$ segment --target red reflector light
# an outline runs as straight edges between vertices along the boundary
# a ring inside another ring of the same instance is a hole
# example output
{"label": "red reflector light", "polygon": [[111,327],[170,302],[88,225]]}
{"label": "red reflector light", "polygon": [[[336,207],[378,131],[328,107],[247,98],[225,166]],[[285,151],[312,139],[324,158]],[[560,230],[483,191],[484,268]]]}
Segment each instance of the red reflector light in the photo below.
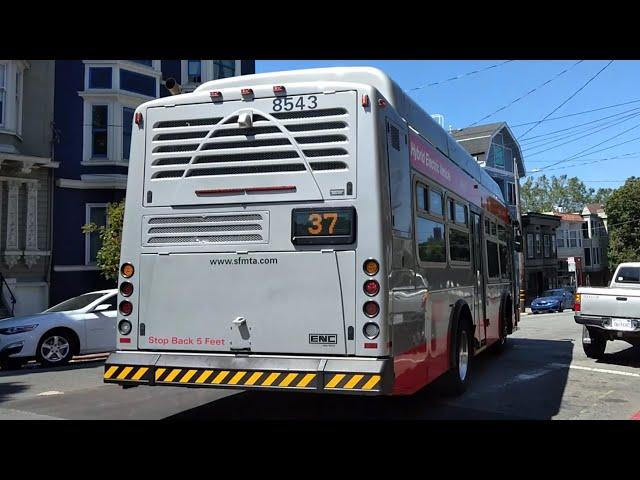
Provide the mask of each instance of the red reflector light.
{"label": "red reflector light", "polygon": [[120,286],[120,292],[123,296],[128,297],[133,293],[134,288],[131,282],[123,282]]}
{"label": "red reflector light", "polygon": [[133,306],[131,302],[125,300],[120,303],[119,308],[120,312],[124,315],[127,316],[131,314],[133,309]]}
{"label": "red reflector light", "polygon": [[375,342],[371,343],[366,343],[364,344],[364,348],[368,348],[369,349],[374,348],[378,348],[378,344]]}
{"label": "red reflector light", "polygon": [[379,305],[375,302],[373,301],[369,301],[364,304],[363,310],[365,314],[369,317],[373,317],[377,316],[380,310],[380,309]]}
{"label": "red reflector light", "polygon": [[367,96],[365,93],[362,97],[362,107],[368,107],[370,103],[368,94]]}
{"label": "red reflector light", "polygon": [[122,343],[131,343],[131,338],[120,338],[119,342]]}
{"label": "red reflector light", "polygon": [[379,99],[378,101],[378,105],[382,108],[386,107],[387,103],[384,99]]}
{"label": "red reflector light", "polygon": [[249,88],[244,88],[241,90],[241,94],[244,96],[251,95],[253,94],[253,90]]}
{"label": "red reflector light", "polygon": [[142,123],[143,118],[141,112],[140,114],[139,112],[135,114],[134,119],[136,125],[140,126]]}
{"label": "red reflector light", "polygon": [[380,287],[379,283],[375,280],[369,280],[364,283],[364,290],[366,294],[370,296],[374,296],[378,294],[380,289]]}
{"label": "red reflector light", "polygon": [[219,91],[211,91],[210,93],[210,97],[213,98],[220,98],[222,97],[222,93]]}
{"label": "red reflector light", "polygon": [[273,86],[273,92],[276,93],[282,93],[285,91],[285,87],[281,85],[276,85],[278,86]]}

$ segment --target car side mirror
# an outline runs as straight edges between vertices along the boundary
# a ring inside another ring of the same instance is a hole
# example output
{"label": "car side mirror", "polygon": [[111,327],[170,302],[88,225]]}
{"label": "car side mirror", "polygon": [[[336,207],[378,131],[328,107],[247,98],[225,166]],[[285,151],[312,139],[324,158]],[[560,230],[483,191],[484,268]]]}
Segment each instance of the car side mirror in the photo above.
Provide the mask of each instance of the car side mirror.
{"label": "car side mirror", "polygon": [[522,252],[523,249],[522,248],[523,237],[520,235],[516,235],[514,238],[514,250],[517,252]]}
{"label": "car side mirror", "polygon": [[93,311],[95,312],[99,312],[108,310],[112,308],[110,304],[101,304],[96,307],[95,307]]}

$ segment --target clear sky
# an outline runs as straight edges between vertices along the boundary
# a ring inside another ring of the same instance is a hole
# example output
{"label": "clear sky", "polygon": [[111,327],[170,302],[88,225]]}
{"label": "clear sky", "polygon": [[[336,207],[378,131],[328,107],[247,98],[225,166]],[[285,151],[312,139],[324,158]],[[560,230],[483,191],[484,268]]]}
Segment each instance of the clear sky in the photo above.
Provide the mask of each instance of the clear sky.
{"label": "clear sky", "polygon": [[[524,135],[535,124],[516,126],[543,119],[573,95],[608,64],[609,60],[532,61],[478,60],[435,61],[287,60],[256,60],[256,73],[314,67],[367,65],[383,69],[429,113],[445,115],[445,128],[459,129],[477,123],[507,122],[520,142],[528,175],[537,176],[544,174],[577,176],[591,188],[620,186],[628,176],[640,176],[640,61],[616,60],[548,118],[558,117],[628,102],[637,102],[583,114],[543,122]],[[537,88],[534,92],[487,118],[483,118]],[[575,160],[565,161],[538,173],[534,170],[576,156]],[[484,69],[478,73],[447,81],[453,77]],[[415,90],[410,89],[437,82],[443,82]]]}

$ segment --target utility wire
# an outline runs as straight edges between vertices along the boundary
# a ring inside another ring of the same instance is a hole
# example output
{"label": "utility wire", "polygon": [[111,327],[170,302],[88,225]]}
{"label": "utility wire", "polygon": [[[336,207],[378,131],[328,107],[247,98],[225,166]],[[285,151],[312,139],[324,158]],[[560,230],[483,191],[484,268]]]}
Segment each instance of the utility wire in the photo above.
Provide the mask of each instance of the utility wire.
{"label": "utility wire", "polygon": [[632,112],[636,112],[640,110],[640,107],[635,107],[625,111],[610,115],[594,120],[569,127],[553,131],[547,132],[543,134],[532,136],[522,140],[523,141],[519,143],[531,143],[535,139],[543,137],[553,136],[557,133],[559,133],[574,129],[583,126],[599,122],[608,119],[616,117]]}
{"label": "utility wire", "polygon": [[[468,128],[477,124],[489,118],[499,112],[504,110],[519,101],[555,80],[573,68],[580,63],[581,63],[585,60],[580,60],[569,67],[565,69],[543,83],[535,87],[523,95],[519,97],[489,114],[465,127]],[[463,129],[457,130],[459,131],[465,130]]]}
{"label": "utility wire", "polygon": [[634,100],[622,103],[605,106],[594,109],[577,112],[561,116],[548,118],[545,120],[539,120],[518,124],[510,125],[511,128],[515,128],[523,126],[530,125],[540,122],[540,123],[545,122],[557,120],[574,116],[576,116],[603,110],[617,107],[631,104],[640,102],[640,98],[636,100]]}
{"label": "utility wire", "polygon": [[564,101],[559,105],[555,108],[541,120],[536,123],[530,128],[525,132],[518,137],[518,140],[526,136],[526,134],[535,129],[543,121],[549,117],[572,99],[590,83],[594,80],[605,70],[614,62],[612,60],[594,75],[584,84]]}
{"label": "utility wire", "polygon": [[[581,166],[586,165],[608,161],[617,160],[626,156],[618,156],[609,158],[594,160],[582,162],[546,169],[544,171],[565,170],[571,167]],[[532,176],[533,174],[541,172],[543,170],[537,170],[526,177]],[[640,158],[637,156],[628,156],[627,159]]]}
{"label": "utility wire", "polygon": [[[635,137],[626,141],[598,150],[582,155],[569,157],[565,159],[559,161],[545,166],[537,170],[542,171],[550,167],[569,161],[577,159],[590,154],[596,153],[613,148],[628,143],[639,140],[640,136],[639,137]],[[638,127],[640,125],[636,125],[634,128]],[[621,132],[624,133],[626,132]],[[600,142],[603,143],[605,142]]]}
{"label": "utility wire", "polygon": [[593,134],[613,126],[619,125],[627,121],[640,115],[640,110],[620,118],[618,118],[604,122],[599,125],[594,125],[574,132],[557,135],[551,138],[539,138],[528,144],[523,146],[523,150],[530,150],[538,148],[548,144],[552,144],[568,138],[573,138],[584,133],[591,132]]}
{"label": "utility wire", "polygon": [[[640,113],[637,113],[621,121],[617,121],[614,123],[603,127],[599,127],[597,130],[586,133],[583,135],[553,146],[537,151],[531,153],[527,153],[528,157],[534,156],[562,146],[579,140],[583,138],[588,137],[605,130],[611,128],[615,127],[627,121],[640,116]],[[541,147],[545,145],[559,141],[559,139],[557,139],[549,142],[534,146],[529,149],[529,150]],[[615,138],[623,133],[627,131],[632,130],[637,127],[632,127],[632,128],[624,132],[609,139]]]}
{"label": "utility wire", "polygon": [[409,92],[419,90],[425,88],[443,84],[449,82],[486,71],[506,64],[515,61],[513,60],[508,60],[501,63],[495,64],[487,67],[462,74],[440,81],[430,83],[415,87],[408,90]]}

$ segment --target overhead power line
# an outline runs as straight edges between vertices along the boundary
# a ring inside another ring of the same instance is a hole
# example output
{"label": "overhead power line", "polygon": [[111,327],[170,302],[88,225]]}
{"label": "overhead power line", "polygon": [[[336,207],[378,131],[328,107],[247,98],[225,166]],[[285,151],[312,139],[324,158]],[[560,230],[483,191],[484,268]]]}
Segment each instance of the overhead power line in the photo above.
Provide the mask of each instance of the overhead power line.
{"label": "overhead power line", "polygon": [[[538,169],[536,173],[540,171],[546,170],[548,168],[569,161],[577,159],[590,154],[596,153],[614,148],[621,145],[640,140],[640,136],[610,146],[599,150],[594,151],[581,155],[576,156],[572,156],[551,164],[545,166]],[[636,125],[636,126],[632,128],[635,128],[640,125]]]}
{"label": "overhead power line", "polygon": [[640,102],[640,99],[636,99],[631,101],[610,105],[589,110],[582,111],[555,117],[551,117],[543,120],[537,120],[518,124],[510,125],[511,128],[517,128],[522,126],[533,125],[531,124],[553,121],[574,116],[576,116],[603,110],[631,104]]}
{"label": "overhead power line", "polygon": [[584,84],[559,105],[555,108],[541,120],[536,123],[530,128],[518,137],[518,140],[525,137],[528,133],[534,129],[543,121],[549,117],[567,103],[573,98],[589,84],[594,80],[605,70],[614,62],[612,60],[594,75]]}
{"label": "overhead power line", "polygon": [[446,83],[470,76],[507,64],[515,60],[508,60],[503,62],[496,64],[483,68],[461,74],[444,80],[439,81],[426,84],[416,87],[412,88],[408,90],[409,92],[418,90]]}
{"label": "overhead power line", "polygon": [[636,107],[611,115],[610,115],[586,122],[578,124],[572,126],[557,130],[548,132],[523,139],[520,143],[522,144],[526,143],[529,144],[534,143],[538,140],[533,139],[540,139],[543,137],[551,137],[566,131],[575,129],[583,126],[601,122],[601,121],[621,116],[628,113],[640,111],[640,107]]}
{"label": "overhead power line", "polygon": [[[466,128],[473,126],[489,118],[499,112],[502,111],[528,96],[541,88],[555,80],[579,64],[583,62],[583,60],[580,60],[557,74],[543,83],[535,87],[523,95],[515,99],[491,113],[465,127]],[[464,128],[460,130],[461,132]]]}
{"label": "overhead power line", "polygon": [[[627,121],[640,116],[640,112],[635,114],[631,115],[621,121],[616,121],[605,126],[596,126],[597,130],[587,132],[589,133],[581,132],[585,134],[562,143],[540,150],[525,154],[529,157],[531,157],[568,144],[593,135],[605,130],[615,127]],[[561,140],[568,137],[563,137],[565,138],[553,140],[549,142],[533,146],[529,150],[541,147]],[[610,140],[630,130],[632,130],[637,127],[633,127],[609,139]],[[609,140],[605,141],[595,146],[597,146]],[[593,126],[590,130],[594,130]]]}

